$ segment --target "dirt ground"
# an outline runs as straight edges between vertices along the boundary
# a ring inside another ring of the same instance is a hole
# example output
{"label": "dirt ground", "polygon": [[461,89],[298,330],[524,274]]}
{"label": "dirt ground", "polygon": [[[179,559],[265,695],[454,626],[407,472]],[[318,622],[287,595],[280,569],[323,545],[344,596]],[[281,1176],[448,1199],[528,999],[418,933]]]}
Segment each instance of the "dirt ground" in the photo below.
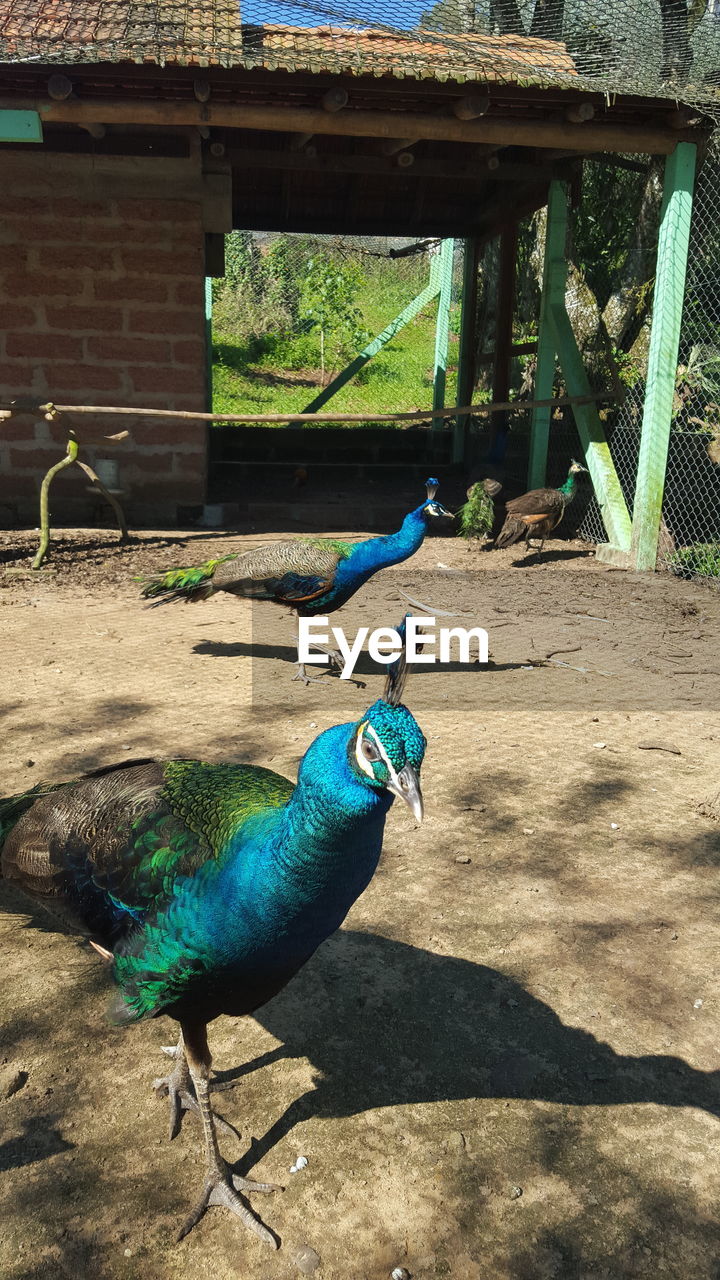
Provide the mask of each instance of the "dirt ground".
{"label": "dirt ground", "polygon": [[[10,1280],[288,1280],[302,1274],[305,1245],[320,1255],[315,1280],[383,1280],[400,1266],[416,1280],[531,1280],[662,1276],[714,1280],[720,1275],[720,1045],[718,1014],[720,825],[698,807],[720,784],[720,594],[666,575],[635,575],[603,567],[580,543],[554,542],[543,564],[514,549],[489,554],[444,537],[430,539],[404,567],[377,576],[332,622],[371,626],[398,622],[407,606],[400,591],[488,628],[491,665],[419,666],[405,697],[429,739],[423,780],[427,817],[421,827],[395,805],[379,873],[340,931],[255,1020],[221,1019],[210,1028],[215,1068],[237,1087],[219,1096],[218,1109],[243,1132],[243,1144],[221,1138],[226,1157],[287,1189],[253,1203],[283,1242],[276,1254],[216,1207],[179,1246],[172,1239],[200,1191],[200,1126],[191,1115],[175,1143],[167,1143],[165,1106],[150,1089],[175,1028],[167,1019],[119,1032],[105,1021],[108,979],[101,960],[1,883],[0,1274]],[[358,671],[366,689],[334,678],[308,688],[291,681],[293,623],[279,612],[222,596],[198,607],[142,608],[131,576],[255,544],[270,535],[148,533],[123,548],[109,532],[59,533],[46,572],[29,572],[32,535],[0,534],[1,794],[125,758],[149,755],[256,761],[292,777],[304,748],[328,724],[357,719],[381,691],[382,674],[365,658]],[[289,1172],[299,1154],[308,1167]]]}

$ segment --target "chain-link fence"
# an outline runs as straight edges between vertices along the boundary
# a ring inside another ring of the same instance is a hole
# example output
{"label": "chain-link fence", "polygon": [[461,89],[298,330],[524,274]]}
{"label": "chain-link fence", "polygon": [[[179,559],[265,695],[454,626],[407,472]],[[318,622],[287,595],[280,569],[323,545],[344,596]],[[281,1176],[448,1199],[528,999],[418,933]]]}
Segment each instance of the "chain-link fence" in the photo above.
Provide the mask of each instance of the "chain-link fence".
{"label": "chain-link fence", "polygon": [[[437,363],[446,369],[445,402],[455,404],[462,258],[451,242],[432,240],[419,243],[393,238],[257,234],[239,231],[226,238],[226,277],[214,283],[213,327],[214,341],[213,407],[217,412],[290,413],[313,412],[362,413],[371,424],[374,415],[430,407]],[[441,292],[443,273],[447,288]]]}

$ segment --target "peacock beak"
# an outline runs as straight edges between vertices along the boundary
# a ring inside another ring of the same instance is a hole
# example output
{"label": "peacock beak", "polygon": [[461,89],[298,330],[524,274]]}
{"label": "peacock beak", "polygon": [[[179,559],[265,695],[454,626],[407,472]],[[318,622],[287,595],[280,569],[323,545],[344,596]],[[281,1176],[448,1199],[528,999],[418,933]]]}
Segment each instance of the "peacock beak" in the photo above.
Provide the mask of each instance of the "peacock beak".
{"label": "peacock beak", "polygon": [[387,789],[404,801],[410,809],[417,822],[422,822],[424,814],[423,801],[418,774],[411,765],[405,765],[387,784]]}

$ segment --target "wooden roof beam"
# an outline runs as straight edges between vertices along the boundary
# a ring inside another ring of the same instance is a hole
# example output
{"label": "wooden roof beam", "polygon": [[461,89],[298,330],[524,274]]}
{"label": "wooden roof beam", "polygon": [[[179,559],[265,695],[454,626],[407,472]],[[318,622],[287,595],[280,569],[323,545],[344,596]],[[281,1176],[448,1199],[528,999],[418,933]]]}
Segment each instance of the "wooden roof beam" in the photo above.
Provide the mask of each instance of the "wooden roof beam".
{"label": "wooden roof beam", "polygon": [[182,126],[255,129],[261,131],[329,134],[347,136],[387,138],[407,137],[510,146],[516,146],[640,154],[671,154],[679,140],[696,141],[694,132],[639,125],[616,125],[594,121],[583,124],[581,129],[569,122],[545,119],[511,119],[486,116],[470,121],[424,113],[345,109],[333,113],[323,109],[269,105],[251,106],[229,103],[206,103],[166,100],[109,99],[56,101],[34,99],[2,98],[0,108],[37,110],[44,122],[85,124],[89,123]]}

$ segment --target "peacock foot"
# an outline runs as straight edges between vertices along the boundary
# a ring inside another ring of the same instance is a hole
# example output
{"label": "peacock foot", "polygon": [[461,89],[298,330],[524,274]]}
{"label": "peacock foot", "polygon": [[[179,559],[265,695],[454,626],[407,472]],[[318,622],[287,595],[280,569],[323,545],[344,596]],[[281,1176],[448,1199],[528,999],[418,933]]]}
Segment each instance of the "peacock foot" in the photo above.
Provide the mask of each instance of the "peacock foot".
{"label": "peacock foot", "polygon": [[[188,1111],[200,1113],[194,1086],[184,1053],[180,1046],[163,1046],[163,1051],[175,1059],[176,1065],[168,1076],[154,1079],[152,1086],[158,1097],[169,1097],[169,1138],[171,1142],[180,1132],[183,1114]],[[235,1127],[213,1111],[214,1119],[219,1129],[241,1141],[242,1137]],[[215,1085],[215,1089],[220,1090],[231,1087],[235,1082]]]}
{"label": "peacock foot", "polygon": [[230,1168],[222,1158],[218,1157],[209,1161],[202,1194],[196,1206],[184,1223],[177,1236],[178,1242],[184,1238],[202,1218],[208,1207],[215,1205],[224,1206],[239,1217],[245,1226],[273,1248],[277,1250],[279,1242],[277,1238],[242,1201],[237,1191],[246,1193],[253,1192],[269,1193],[283,1188],[277,1184],[255,1182],[231,1173]]}

